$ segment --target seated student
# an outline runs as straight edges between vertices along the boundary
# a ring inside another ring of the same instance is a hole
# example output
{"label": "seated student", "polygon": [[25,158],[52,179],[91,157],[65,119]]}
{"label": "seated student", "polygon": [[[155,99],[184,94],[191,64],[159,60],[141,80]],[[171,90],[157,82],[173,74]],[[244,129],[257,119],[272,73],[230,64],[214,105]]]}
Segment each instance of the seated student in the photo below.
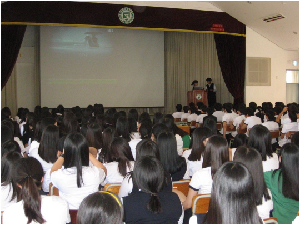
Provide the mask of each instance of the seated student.
{"label": "seated student", "polygon": [[186,200],[183,204],[184,210],[188,209],[192,207],[192,200],[195,195],[200,194],[206,194],[211,193],[212,182],[212,178],[221,165],[229,160],[229,155],[228,144],[225,138],[220,136],[216,135],[209,138],[206,144],[203,160],[202,167],[203,168],[194,173],[189,186],[189,190],[188,195]]}
{"label": "seated student", "polygon": [[254,117],[254,113],[252,109],[253,108],[247,107],[245,111],[245,115],[246,119],[244,120],[243,121],[240,126],[240,129],[247,129],[247,135],[249,135],[249,130],[254,126],[257,124],[262,124],[262,122],[260,118],[255,116]]}
{"label": "seated student", "polygon": [[132,117],[128,117],[128,127],[131,139],[131,140],[136,139],[140,139],[140,136],[137,129],[138,122],[133,118]]}
{"label": "seated student", "polygon": [[179,156],[177,151],[176,144],[176,139],[173,133],[169,132],[160,133],[157,139],[157,143],[160,155],[160,160],[164,168],[171,176],[172,177],[172,181],[177,181],[183,179],[184,175],[185,174],[187,169],[187,165],[185,160],[183,157]]}
{"label": "seated student", "polygon": [[214,224],[256,224],[263,223],[257,211],[256,202],[256,198],[254,188],[253,180],[249,171],[242,163],[236,162],[227,162],[222,165],[213,178],[213,185],[212,189],[210,202],[208,211],[204,219],[203,223]]}
{"label": "seated student", "polygon": [[138,187],[139,191],[135,192],[128,196],[123,198],[124,213],[125,223],[134,224],[146,224],[153,223],[158,224],[171,223],[173,224],[182,222],[183,212],[180,200],[178,196],[170,190],[163,190],[166,182],[166,177],[164,168],[160,161],[157,158],[149,156],[143,156],[137,161],[132,175],[134,184]]}
{"label": "seated student", "polygon": [[237,135],[240,128],[240,124],[241,124],[244,119],[245,121],[245,112],[246,108],[242,105],[237,109],[238,116],[234,118],[233,122],[232,123],[232,127],[230,128],[236,127],[236,131],[234,131],[230,134],[234,137]]}
{"label": "seated student", "polygon": [[13,172],[13,179],[18,186],[17,190],[18,202],[13,204],[6,209],[3,214],[3,224],[33,224],[37,223],[60,224],[65,224],[70,222],[70,217],[69,212],[68,203],[60,197],[56,196],[39,196],[39,189],[41,189],[42,182],[44,173],[41,164],[35,158],[29,157],[27,158],[20,158],[16,163]]}
{"label": "seated student", "polygon": [[291,121],[288,115],[289,112],[293,112],[296,113],[297,117],[298,120],[299,109],[299,105],[295,103],[291,103],[286,105],[288,106],[283,108],[281,113],[280,113],[276,119],[276,122],[280,123],[282,125],[286,123],[290,123]]}
{"label": "seated student", "polygon": [[273,208],[273,203],[271,197],[271,196],[264,180],[263,169],[262,164],[262,160],[261,156],[258,152],[258,151],[252,148],[248,148],[244,146],[239,146],[241,147],[238,147],[234,156],[233,159],[234,162],[240,162],[244,164],[247,168],[251,174],[254,184],[254,189],[256,202],[258,213],[261,219],[265,219],[270,217],[270,212]]}
{"label": "seated student", "polygon": [[237,148],[241,146],[247,146],[248,138],[246,134],[242,133],[238,133],[235,137],[233,142],[232,144],[232,148],[229,149],[229,154],[230,160],[231,162],[233,158]]}
{"label": "seated student", "polygon": [[98,156],[98,161],[106,165],[106,163],[110,162],[110,156],[109,154],[111,146],[112,141],[114,137],[118,137],[118,135],[115,128],[110,126],[106,128],[105,128],[102,135],[103,141],[103,143],[101,151]]}
{"label": "seated student", "polygon": [[287,136],[287,133],[291,131],[299,131],[299,125],[297,121],[297,116],[295,111],[289,111],[288,114],[289,118],[291,121],[292,122],[283,124],[281,132],[280,141],[279,139],[278,143],[281,148],[285,143],[289,143],[290,141]]}
{"label": "seated student", "polygon": [[124,212],[123,207],[121,202],[115,194],[110,192],[100,191],[91,194],[84,198],[79,207],[77,215],[77,224],[119,224],[123,223],[123,216]]}
{"label": "seated student", "polygon": [[217,135],[218,133],[218,129],[217,124],[215,120],[209,117],[209,118],[204,121],[203,126],[204,127],[208,128],[212,133],[212,135]]}
{"label": "seated student", "polygon": [[175,119],[179,119],[180,118],[181,120],[181,116],[182,116],[184,112],[182,112],[182,105],[181,104],[177,104],[176,107],[176,113],[175,111],[172,115]]}
{"label": "seated student", "polygon": [[193,121],[196,121],[197,120],[197,116],[199,116],[195,113],[197,113],[197,108],[195,107],[191,107],[189,111],[190,113],[190,114],[187,118],[187,119],[189,123]]}
{"label": "seated student", "polygon": [[213,116],[217,117],[217,122],[222,122],[222,117],[224,116],[224,112],[222,110],[222,104],[220,103],[216,103],[214,106],[214,111]]}
{"label": "seated student", "polygon": [[155,142],[155,143],[157,142],[157,138],[160,133],[167,132],[169,131],[169,129],[165,124],[159,123],[160,124],[156,124],[152,127],[152,131],[151,140]]}
{"label": "seated student", "polygon": [[87,127],[86,137],[89,147],[89,152],[96,158],[98,158],[100,151],[101,153],[103,143],[102,134],[102,129],[100,125],[96,123],[89,123]]}
{"label": "seated student", "polygon": [[[267,110],[265,114],[267,122],[262,123],[263,126],[267,127],[270,132],[273,131],[277,131],[279,130],[279,126],[277,122],[275,122],[276,118],[274,116],[274,111],[272,109],[268,109],[270,110]],[[277,142],[276,138],[272,138],[272,147],[273,151],[277,151],[276,150],[275,142],[276,144]]]}
{"label": "seated student", "polygon": [[184,112],[183,113],[181,117],[181,121],[184,121],[182,120],[187,119],[190,114],[189,111],[189,107],[188,106],[184,106],[183,109]]}
{"label": "seated student", "polygon": [[214,111],[215,110],[211,107],[208,107],[206,112],[206,116],[203,117],[203,125],[207,119],[211,119],[215,121],[217,124],[217,117],[213,115]]}
{"label": "seated student", "polygon": [[[5,211],[7,207],[8,207],[16,202],[17,202],[17,185],[12,178],[12,171],[18,159],[22,158],[22,155],[17,151],[6,151],[1,158],[1,211]],[[1,151],[2,153],[2,148]]]}
{"label": "seated student", "polygon": [[291,143],[287,143],[282,147],[280,160],[281,162],[281,166],[278,170],[265,172],[264,174],[264,178],[267,186],[270,190],[272,194],[273,204],[273,208],[272,215],[278,219],[278,224],[291,224],[296,217],[299,210],[299,149],[296,145]]}
{"label": "seated student", "polygon": [[164,115],[160,112],[156,112],[155,114],[154,112],[153,119],[153,125],[159,123],[161,123],[163,121]]}
{"label": "seated student", "polygon": [[203,118],[207,116],[207,106],[203,104],[201,107],[201,109],[200,107],[198,113],[199,111],[199,113],[196,120],[197,124],[198,127],[200,125],[198,124],[203,124]]}
{"label": "seated student", "polygon": [[256,114],[258,112],[257,107],[257,103],[255,102],[249,102],[249,103],[248,107],[252,109],[253,113]]}
{"label": "seated student", "polygon": [[278,169],[279,165],[278,157],[277,154],[272,152],[271,136],[270,131],[265,127],[260,124],[256,125],[250,130],[248,142],[248,147],[250,147],[254,148],[261,154],[263,163],[263,170],[264,172],[272,170]]}
{"label": "seated student", "polygon": [[132,118],[136,120],[134,121],[138,121],[139,117],[137,110],[134,108],[132,109],[130,109],[127,116],[128,118]]}
{"label": "seated student", "polygon": [[227,125],[230,125],[230,121],[231,123],[234,119],[233,117],[231,103],[224,103],[223,106],[224,112],[224,116],[222,118],[222,123],[223,129],[221,129],[220,133],[224,135],[222,136],[228,140],[232,137],[231,132],[233,131],[227,131]]}
{"label": "seated student", "polygon": [[[65,138],[63,150],[64,151],[53,165],[50,172],[51,180],[53,186],[59,189],[59,194],[63,199],[67,200],[70,209],[78,209],[81,202],[86,196],[97,191],[101,182],[105,179],[106,169],[101,162],[98,161],[89,151],[88,144],[85,137],[79,133],[71,133]],[[89,160],[94,165],[89,167]]]}
{"label": "seated student", "polygon": [[123,180],[127,173],[132,171],[134,166],[134,159],[129,145],[125,139],[121,137],[117,137],[112,140],[111,146],[109,154],[109,157],[111,161],[105,165],[105,166],[107,170],[107,174],[105,180],[100,184],[103,186],[107,183],[119,183]]}
{"label": "seated student", "polygon": [[131,138],[128,125],[128,119],[125,117],[122,116],[118,118],[116,124],[116,130],[119,136],[123,138],[128,142],[130,142]]}
{"label": "seated student", "polygon": [[196,172],[201,169],[202,169],[203,157],[205,149],[207,138],[209,138],[212,134],[211,130],[209,130],[209,128],[204,127],[200,127],[195,129],[192,135],[192,142],[191,140],[192,145],[192,149],[191,149],[184,151],[183,155],[182,156],[186,159],[187,165],[187,171],[184,177],[184,179],[190,179],[193,175]]}

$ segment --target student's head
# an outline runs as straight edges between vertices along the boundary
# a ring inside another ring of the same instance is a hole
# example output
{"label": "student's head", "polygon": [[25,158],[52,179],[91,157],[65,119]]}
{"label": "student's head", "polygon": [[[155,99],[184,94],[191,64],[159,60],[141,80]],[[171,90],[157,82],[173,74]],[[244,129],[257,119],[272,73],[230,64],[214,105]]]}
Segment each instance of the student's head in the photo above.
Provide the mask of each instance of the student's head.
{"label": "student's head", "polygon": [[252,176],[252,177],[254,184],[254,190],[256,198],[256,204],[258,205],[262,204],[262,199],[264,195],[265,199],[265,200],[270,199],[264,179],[263,173],[262,160],[261,156],[258,152],[258,151],[253,148],[248,148],[244,146],[239,146],[241,147],[238,147],[233,158],[234,163],[235,162],[240,162],[244,164],[248,169]]}
{"label": "student's head", "polygon": [[15,166],[18,159],[22,158],[22,156],[19,152],[13,151],[8,152],[4,153],[1,159],[1,186],[4,186],[11,185],[12,188],[10,197],[7,197],[7,200],[11,201],[17,197],[17,186],[15,182],[14,183],[12,173],[14,166]]}
{"label": "student's head", "polygon": [[106,127],[108,128],[105,128],[102,135],[103,141],[103,146],[100,154],[98,160],[103,163],[105,162],[106,163],[110,161],[111,161],[109,157],[111,157],[110,156],[109,152],[111,148],[111,144],[114,137],[118,137],[118,135],[115,128],[111,127]]}
{"label": "student's head", "polygon": [[9,107],[3,107],[1,111],[1,120],[6,119],[10,119],[11,117],[11,109],[10,111]]}
{"label": "student's head", "polygon": [[265,111],[265,115],[266,115],[268,121],[275,121],[276,117],[275,119],[275,114],[273,109],[269,109]]}
{"label": "student's head", "polygon": [[117,131],[119,136],[120,136],[127,140],[128,143],[130,140],[130,135],[129,130],[128,121],[126,117],[125,117],[122,116],[117,119],[116,128]]}
{"label": "student's head", "polygon": [[207,223],[218,224],[246,224],[250,223],[256,224],[261,223],[257,210],[256,206],[253,180],[249,171],[242,163],[236,162],[225,162],[219,169],[214,176],[209,207],[206,220]]}
{"label": "student's head", "polygon": [[139,130],[139,134],[140,132],[141,139],[149,139],[151,138],[152,130],[152,123],[149,121],[144,121],[146,122],[142,122],[140,127]]}
{"label": "student's head", "polygon": [[136,109],[130,109],[130,111],[128,113],[128,118],[134,118],[137,122],[138,120],[138,113]]}
{"label": "student's head", "polygon": [[168,128],[169,132],[173,132],[171,133],[176,134],[174,133],[175,131],[175,125],[173,115],[172,118],[168,117],[168,116],[167,114],[164,118],[162,123],[166,125]]}
{"label": "student's head", "polygon": [[248,147],[250,147],[254,148],[261,154],[263,162],[267,160],[267,156],[270,157],[272,157],[272,142],[271,144],[272,139],[270,131],[264,126],[260,124],[254,126],[250,129],[248,141]]}
{"label": "student's head", "polygon": [[38,161],[38,160],[32,157],[26,158],[20,158],[15,164],[13,171],[13,180],[20,188],[17,189],[18,195],[18,201],[23,200],[23,206],[25,215],[28,219],[27,223],[34,221],[38,223],[45,223],[41,213],[41,200],[39,194],[39,190],[41,187],[44,174],[42,166]]}
{"label": "student's head", "polygon": [[206,139],[212,135],[212,133],[210,129],[205,127],[201,127],[197,128],[193,131],[191,140],[192,150],[190,155],[188,159],[190,160],[188,161],[196,161],[200,160],[203,156],[206,144]]}
{"label": "student's head", "polygon": [[4,145],[2,144],[9,141],[13,141],[13,132],[9,126],[5,125],[1,125],[1,144]]}
{"label": "student's head", "polygon": [[290,111],[289,110],[288,115],[291,120],[291,122],[297,122],[297,113],[294,111]]}
{"label": "student's head", "polygon": [[134,118],[130,117],[128,117],[128,125],[129,133],[137,132],[137,122]]}
{"label": "student's head", "polygon": [[228,112],[226,113],[231,113],[232,111],[232,105],[228,103],[224,103],[223,106],[224,111]]}
{"label": "student's head", "polygon": [[152,137],[153,141],[155,141],[156,143],[157,138],[160,133],[166,132],[168,131],[168,127],[164,124],[162,123],[158,123],[160,124],[155,124],[152,128],[152,132],[153,136]]}
{"label": "student's head", "polygon": [[92,123],[87,126],[87,129],[86,138],[89,145],[89,147],[93,147],[97,149],[97,150],[102,148],[102,130],[100,125],[96,123]]}
{"label": "student's head", "polygon": [[182,109],[182,105],[181,104],[177,104],[176,107],[177,112],[181,112]]}
{"label": "student's head", "polygon": [[161,123],[163,121],[164,117],[162,113],[160,112],[156,112],[155,114],[154,112],[153,119],[153,125],[159,123]]}
{"label": "student's head", "polygon": [[198,86],[198,82],[199,81],[195,80],[191,83],[191,85],[196,86]]}
{"label": "student's head", "polygon": [[275,115],[279,115],[281,113],[282,109],[282,107],[276,106],[273,108]]}
{"label": "student's head", "polygon": [[247,107],[245,111],[245,115],[251,117],[249,116],[254,116],[254,112],[252,108],[248,107]]}
{"label": "student's head", "polygon": [[116,194],[110,192],[100,191],[91,194],[84,198],[79,207],[77,215],[77,224],[119,224],[123,223],[123,216],[124,212],[123,207],[120,200]]}
{"label": "student's head", "polygon": [[157,158],[160,159],[158,147],[158,145],[154,142],[150,140],[142,140],[137,144],[136,151],[136,160],[143,156],[152,156]]}
{"label": "student's head", "polygon": [[191,114],[195,114],[197,112],[197,108],[195,106],[191,106],[193,107],[190,107],[190,110]]}
{"label": "student's head", "polygon": [[220,103],[215,103],[214,108],[216,111],[222,111],[222,104]]}
{"label": "student's head", "polygon": [[209,118],[205,120],[203,124],[203,127],[205,127],[209,129],[210,129],[210,130],[212,133],[212,135],[216,135],[218,131],[217,124],[215,120],[211,118]]}
{"label": "student's head", "polygon": [[140,114],[142,115],[139,116],[139,118],[138,122],[140,122],[145,119],[150,119],[151,120],[150,116],[148,112],[144,112]]}
{"label": "student's head", "polygon": [[212,81],[212,79],[211,78],[207,78],[206,81],[209,85]]}
{"label": "student's head", "polygon": [[299,147],[299,131],[298,131],[294,133],[291,139],[291,143],[293,143]]}
{"label": "student's head", "polygon": [[184,106],[183,109],[184,113],[188,113],[189,109],[189,107],[188,106]]}
{"label": "student's head", "polygon": [[164,168],[160,161],[157,158],[149,156],[144,156],[139,159],[135,164],[133,171],[133,184],[138,187],[141,191],[149,194],[150,199],[147,205],[148,210],[153,213],[162,213],[161,203],[158,197],[158,193],[164,188],[165,180],[165,175]]}
{"label": "student's head", "polygon": [[204,103],[202,102],[197,102],[196,104],[199,110],[200,109],[204,106]]}
{"label": "student's head", "polygon": [[[203,113],[206,113],[208,108],[207,106],[203,104],[200,109]],[[211,115],[213,113],[212,111]]]}
{"label": "student's head", "polygon": [[42,134],[45,128],[50,125],[54,125],[56,121],[55,120],[55,119],[51,117],[46,117],[48,118],[44,118],[39,121],[36,125],[35,133],[34,135],[34,139],[38,142],[40,142],[42,137]]}
{"label": "student's head", "polygon": [[246,146],[247,144],[248,138],[246,134],[244,133],[239,133],[235,136],[232,146],[232,148],[238,148],[240,146]]}
{"label": "student's head", "polygon": [[131,149],[128,143],[124,138],[120,137],[117,137],[113,139],[111,145],[111,149],[109,153],[110,154],[110,158],[113,162],[114,161],[118,162],[118,169],[120,174],[124,177],[126,176],[127,170],[126,166],[130,168],[130,161],[134,161],[133,155],[132,154]]}
{"label": "student's head", "polygon": [[77,173],[77,187],[81,187],[83,182],[82,177],[82,167],[84,166],[88,166],[89,164],[89,149],[88,144],[86,139],[82,134],[78,133],[72,133],[68,135],[67,136],[64,142],[64,167],[65,169],[73,167],[76,167]]}
{"label": "student's head", "polygon": [[298,146],[292,143],[288,143],[284,145],[283,146],[281,150],[281,169],[283,181],[282,182],[282,193],[286,198],[290,198],[299,201],[299,150]]}
{"label": "student's head", "polygon": [[43,132],[38,150],[38,153],[41,158],[48,163],[54,163],[57,159],[57,153],[58,149],[57,146],[59,139],[59,130],[57,126],[53,125],[50,125],[46,127]]}
{"label": "student's head", "polygon": [[65,112],[64,115],[62,127],[63,128],[62,130],[64,134],[68,134],[70,133],[77,132],[78,130],[78,121],[76,115],[72,112]]}
{"label": "student's head", "polygon": [[1,155],[2,157],[5,153],[10,152],[12,151],[17,152],[21,154],[21,150],[19,145],[16,141],[12,140],[11,140],[9,141],[8,141],[2,144],[1,149]]}
{"label": "student's head", "polygon": [[208,107],[206,113],[207,111],[207,115],[211,116],[214,112],[214,109],[212,107]]}
{"label": "student's head", "polygon": [[218,135],[213,135],[215,136],[210,137],[207,142],[203,158],[203,163],[202,168],[211,167],[211,172],[212,178],[216,172],[220,167],[225,162],[229,161],[229,152],[227,140],[223,137]]}
{"label": "student's head", "polygon": [[254,113],[256,111],[257,107],[257,103],[253,102],[251,102],[250,101],[249,106],[253,111]]}

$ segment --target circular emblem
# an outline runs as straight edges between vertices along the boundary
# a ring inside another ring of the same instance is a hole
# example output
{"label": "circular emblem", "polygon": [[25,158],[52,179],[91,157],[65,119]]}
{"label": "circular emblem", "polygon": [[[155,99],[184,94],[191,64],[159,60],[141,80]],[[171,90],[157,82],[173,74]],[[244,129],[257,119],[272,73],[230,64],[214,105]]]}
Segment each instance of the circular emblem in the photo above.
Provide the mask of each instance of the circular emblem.
{"label": "circular emblem", "polygon": [[133,9],[127,8],[129,7],[125,7],[121,9],[118,14],[119,20],[123,23],[127,24],[131,23],[134,19],[134,14],[132,10]]}
{"label": "circular emblem", "polygon": [[199,100],[203,97],[202,96],[201,94],[197,94],[196,99]]}

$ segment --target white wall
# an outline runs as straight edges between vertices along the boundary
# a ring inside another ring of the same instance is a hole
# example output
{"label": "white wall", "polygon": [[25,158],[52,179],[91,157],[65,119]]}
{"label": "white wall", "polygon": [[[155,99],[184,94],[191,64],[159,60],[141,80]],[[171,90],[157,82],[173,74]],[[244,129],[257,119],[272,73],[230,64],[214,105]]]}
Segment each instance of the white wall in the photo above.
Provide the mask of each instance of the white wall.
{"label": "white wall", "polygon": [[294,51],[288,51],[284,50],[271,42],[254,31],[251,28],[247,27],[246,32],[246,57],[266,57],[271,58],[271,86],[246,86],[246,103],[247,105],[252,101],[256,102],[259,106],[263,102],[272,102],[273,104],[276,102],[284,102],[286,105],[286,69],[298,69],[298,67],[292,66],[292,60],[299,60],[298,52]]}

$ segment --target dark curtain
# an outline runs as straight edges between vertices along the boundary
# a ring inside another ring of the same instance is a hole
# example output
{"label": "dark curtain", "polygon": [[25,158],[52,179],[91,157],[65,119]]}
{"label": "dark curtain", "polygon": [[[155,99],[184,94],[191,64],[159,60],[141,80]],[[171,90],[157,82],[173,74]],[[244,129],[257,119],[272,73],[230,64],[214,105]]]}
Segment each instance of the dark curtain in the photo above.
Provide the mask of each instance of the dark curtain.
{"label": "dark curtain", "polygon": [[234,104],[243,103],[244,101],[244,89],[245,75],[246,53],[246,37],[228,35],[222,34],[214,34],[214,37],[216,45],[218,58],[224,81],[229,91],[234,98]]}
{"label": "dark curtain", "polygon": [[27,25],[1,25],[1,90],[4,88],[11,74],[17,59],[18,54],[23,40],[24,34],[26,30]]}

